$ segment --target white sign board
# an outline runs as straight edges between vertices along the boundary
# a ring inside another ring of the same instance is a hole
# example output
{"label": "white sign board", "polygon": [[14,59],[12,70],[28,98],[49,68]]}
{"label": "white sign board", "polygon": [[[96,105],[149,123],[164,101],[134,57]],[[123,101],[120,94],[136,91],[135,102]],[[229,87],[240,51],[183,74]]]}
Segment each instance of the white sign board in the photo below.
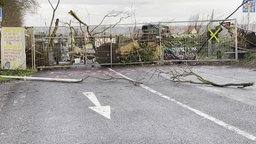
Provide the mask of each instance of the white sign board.
{"label": "white sign board", "polygon": [[95,41],[95,46],[98,47],[105,43],[112,43],[110,42],[115,43],[116,43],[116,38],[111,38],[113,39],[109,38],[96,38]]}
{"label": "white sign board", "polygon": [[4,69],[26,69],[26,63],[25,44],[25,30],[24,28],[14,27],[3,27],[1,31],[1,36],[2,34],[1,41],[1,68]]}

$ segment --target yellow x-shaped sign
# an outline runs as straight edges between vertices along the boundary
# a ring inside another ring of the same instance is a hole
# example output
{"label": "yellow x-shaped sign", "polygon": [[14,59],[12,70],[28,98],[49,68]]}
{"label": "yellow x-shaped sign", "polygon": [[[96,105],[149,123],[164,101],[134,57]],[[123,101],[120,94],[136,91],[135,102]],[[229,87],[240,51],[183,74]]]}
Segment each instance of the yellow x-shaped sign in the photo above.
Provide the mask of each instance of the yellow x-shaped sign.
{"label": "yellow x-shaped sign", "polygon": [[218,28],[216,32],[214,34],[211,29],[208,28],[208,30],[210,33],[211,37],[208,41],[210,42],[214,37],[218,43],[220,42],[218,38],[216,36],[221,29],[222,28]]}

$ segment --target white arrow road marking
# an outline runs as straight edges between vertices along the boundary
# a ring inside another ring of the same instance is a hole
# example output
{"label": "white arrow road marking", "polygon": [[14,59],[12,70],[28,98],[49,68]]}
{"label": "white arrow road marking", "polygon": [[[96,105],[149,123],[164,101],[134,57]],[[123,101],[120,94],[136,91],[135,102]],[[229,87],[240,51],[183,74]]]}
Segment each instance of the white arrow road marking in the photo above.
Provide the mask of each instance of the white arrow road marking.
{"label": "white arrow road marking", "polygon": [[111,119],[110,115],[111,113],[111,111],[110,106],[102,106],[98,107],[88,107],[91,109],[96,112],[109,119]]}
{"label": "white arrow road marking", "polygon": [[110,106],[101,106],[101,105],[97,98],[93,92],[86,92],[82,93],[96,106],[92,107],[89,107],[89,108],[103,116],[109,119],[111,119],[111,110]]}

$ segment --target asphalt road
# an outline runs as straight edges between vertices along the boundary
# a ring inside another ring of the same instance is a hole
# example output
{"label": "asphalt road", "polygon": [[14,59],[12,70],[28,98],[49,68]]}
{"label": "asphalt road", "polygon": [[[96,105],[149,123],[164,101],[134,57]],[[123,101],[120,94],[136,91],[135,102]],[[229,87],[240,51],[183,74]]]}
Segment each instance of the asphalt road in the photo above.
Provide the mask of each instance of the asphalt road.
{"label": "asphalt road", "polygon": [[[171,69],[180,69],[180,67],[172,67],[168,66],[160,67],[147,66],[147,67],[100,68],[89,69],[84,67],[61,70],[55,70],[40,72],[32,76],[40,77],[57,78],[72,78],[77,79],[87,77],[82,83],[66,83],[35,81],[14,81],[0,85],[0,144],[82,144],[103,143],[108,144],[112,143],[145,144],[167,143],[202,144],[251,144],[256,143],[256,87],[238,88],[234,87],[222,88],[218,88],[210,86],[175,83],[170,81],[168,74],[157,73],[156,69],[167,72]],[[216,67],[212,66],[198,66],[191,69],[209,80],[220,83],[233,82],[256,82],[256,73],[255,69],[236,68],[225,66]],[[131,79],[144,84],[135,84],[130,82]]]}

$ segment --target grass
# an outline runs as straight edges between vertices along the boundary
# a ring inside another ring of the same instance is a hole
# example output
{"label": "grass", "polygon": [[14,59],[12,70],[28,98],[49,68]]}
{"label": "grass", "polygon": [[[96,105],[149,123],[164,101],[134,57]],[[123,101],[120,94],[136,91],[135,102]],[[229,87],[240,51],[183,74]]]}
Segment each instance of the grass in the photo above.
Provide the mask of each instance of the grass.
{"label": "grass", "polygon": [[[23,70],[6,70],[0,69],[0,75],[9,76],[27,76],[32,74],[36,72],[36,71],[31,69]],[[5,78],[1,78],[0,76],[0,83],[6,82],[11,80],[12,79]]]}
{"label": "grass", "polygon": [[246,53],[242,59],[240,61],[241,64],[248,66],[256,67],[256,52],[251,52],[249,53],[250,52]]}

